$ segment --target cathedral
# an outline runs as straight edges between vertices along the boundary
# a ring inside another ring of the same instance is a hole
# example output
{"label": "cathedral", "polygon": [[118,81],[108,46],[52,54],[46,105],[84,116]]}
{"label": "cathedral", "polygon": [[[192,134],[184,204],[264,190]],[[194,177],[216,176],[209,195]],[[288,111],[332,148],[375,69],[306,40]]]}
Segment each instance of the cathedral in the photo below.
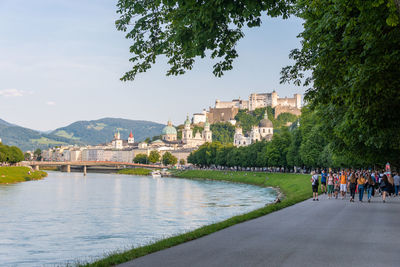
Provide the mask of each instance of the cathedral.
{"label": "cathedral", "polygon": [[177,145],[181,147],[188,148],[192,148],[197,147],[207,142],[212,142],[212,132],[210,129],[210,123],[206,119],[202,133],[198,132],[194,135],[191,127],[191,123],[188,116],[184,123],[184,127],[182,130],[182,140],[177,140],[177,131],[169,120],[167,126],[163,129],[162,134],[162,142],[166,144],[173,145]]}
{"label": "cathedral", "polygon": [[198,132],[193,136],[193,130],[191,129],[191,125],[188,115],[187,118],[184,124],[184,128],[182,131],[182,141],[185,147],[194,147],[199,146],[207,142],[211,143],[212,141],[212,133],[210,129],[210,124],[207,118],[204,125],[204,129],[202,133]]}
{"label": "cathedral", "polygon": [[273,133],[273,126],[272,122],[268,119],[268,116],[266,112],[264,116],[264,117],[260,122],[258,126],[253,126],[249,134],[248,135],[244,135],[242,129],[243,128],[237,127],[235,130],[234,141],[234,145],[238,147],[243,146],[247,146],[252,144],[258,141],[265,140],[269,141],[272,139]]}

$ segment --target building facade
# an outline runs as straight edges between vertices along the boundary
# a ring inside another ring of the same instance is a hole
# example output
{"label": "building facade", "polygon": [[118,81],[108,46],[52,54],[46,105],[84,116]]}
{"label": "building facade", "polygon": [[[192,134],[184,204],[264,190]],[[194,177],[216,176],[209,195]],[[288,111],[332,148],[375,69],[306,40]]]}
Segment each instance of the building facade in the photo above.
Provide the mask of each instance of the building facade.
{"label": "building facade", "polygon": [[273,133],[273,126],[272,122],[268,119],[267,113],[265,113],[264,117],[260,122],[258,126],[253,126],[251,130],[248,134],[243,134],[242,128],[238,126],[235,130],[234,139],[234,145],[238,147],[251,145],[252,144],[258,141],[265,140],[269,141],[272,139]]}

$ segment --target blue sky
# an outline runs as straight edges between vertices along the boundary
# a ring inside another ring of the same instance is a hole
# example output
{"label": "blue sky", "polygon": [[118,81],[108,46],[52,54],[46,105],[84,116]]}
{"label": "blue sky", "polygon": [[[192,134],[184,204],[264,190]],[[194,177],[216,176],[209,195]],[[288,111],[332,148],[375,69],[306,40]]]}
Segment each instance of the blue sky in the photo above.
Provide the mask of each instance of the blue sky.
{"label": "blue sky", "polygon": [[234,62],[234,69],[218,79],[212,75],[212,61],[208,59],[198,61],[193,70],[181,76],[165,77],[168,67],[165,58],[160,58],[155,66],[148,72],[140,76],[133,82],[122,82],[118,79],[130,68],[129,40],[124,39],[124,33],[117,31],[114,23],[118,16],[116,12],[116,0],[0,0],[0,118],[22,126],[44,131],[64,126],[78,120],[89,120],[107,117],[147,120],[164,123],[170,118],[174,124],[182,124],[187,114],[191,114],[214,105],[215,99],[228,100],[239,97],[245,100],[251,92],[270,92],[275,89],[281,97],[291,96],[295,93],[304,93],[304,89],[293,85],[279,84],[279,73],[281,68],[291,63],[288,57],[290,50],[299,46],[299,41],[296,37],[302,30],[301,20],[294,18],[287,20],[265,18],[261,27],[245,31],[246,37],[241,40],[237,48],[240,57]]}

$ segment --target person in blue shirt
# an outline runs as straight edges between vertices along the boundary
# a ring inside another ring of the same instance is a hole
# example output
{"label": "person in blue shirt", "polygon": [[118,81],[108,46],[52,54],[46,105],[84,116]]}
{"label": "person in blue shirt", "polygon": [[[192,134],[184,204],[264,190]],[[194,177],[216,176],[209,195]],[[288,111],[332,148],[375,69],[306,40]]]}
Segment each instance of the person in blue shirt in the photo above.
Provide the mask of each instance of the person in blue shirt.
{"label": "person in blue shirt", "polygon": [[322,170],[321,177],[321,193],[325,194],[327,193],[327,189],[326,184],[327,175],[325,171],[326,170]]}

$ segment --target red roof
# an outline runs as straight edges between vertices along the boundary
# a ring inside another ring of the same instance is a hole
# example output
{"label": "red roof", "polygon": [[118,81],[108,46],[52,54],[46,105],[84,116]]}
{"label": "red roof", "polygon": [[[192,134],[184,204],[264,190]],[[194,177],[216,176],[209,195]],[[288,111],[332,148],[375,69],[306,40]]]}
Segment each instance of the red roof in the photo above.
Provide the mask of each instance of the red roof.
{"label": "red roof", "polygon": [[129,138],[133,138],[133,135],[131,130],[129,137]]}

